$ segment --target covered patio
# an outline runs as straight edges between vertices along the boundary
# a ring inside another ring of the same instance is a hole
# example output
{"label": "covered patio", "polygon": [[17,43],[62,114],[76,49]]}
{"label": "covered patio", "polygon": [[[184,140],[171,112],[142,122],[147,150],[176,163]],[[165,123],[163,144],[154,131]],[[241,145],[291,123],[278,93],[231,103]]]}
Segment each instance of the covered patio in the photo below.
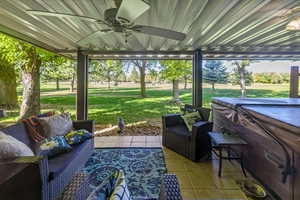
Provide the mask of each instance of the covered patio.
{"label": "covered patio", "polygon": [[[193,60],[192,87],[192,104],[196,107],[202,107],[202,66],[203,60],[300,60],[300,54],[300,2],[296,0],[231,0],[175,0],[162,1],[156,0],[89,0],[84,1],[76,0],[61,1],[57,0],[50,1],[42,0],[1,0],[0,5],[0,32],[11,36],[60,55],[77,60],[76,120],[93,120],[88,118],[88,82],[89,62],[94,59],[101,60],[129,60],[133,59],[148,60]],[[168,172],[175,173],[178,177],[183,198],[188,199],[248,199],[235,181],[244,178],[237,164],[224,161],[224,177],[217,177],[218,158],[213,155],[212,160],[198,163],[192,161],[163,146]],[[118,137],[95,137],[95,148],[134,147],[163,147],[162,137],[140,136]],[[283,200],[297,200],[300,196],[300,192],[294,186],[300,185],[296,175],[294,179],[289,179],[288,190],[283,192],[279,195],[266,185],[263,186],[272,191],[268,199],[289,197]],[[290,98],[299,98],[299,78],[300,72],[298,66],[291,66],[290,91]],[[152,27],[174,31],[178,34],[175,38],[170,31],[162,33]],[[119,13],[110,14],[106,11],[113,8],[123,10]],[[141,1],[146,8],[139,10]],[[299,107],[299,103],[295,102],[294,106]],[[142,30],[142,26],[149,27]]]}

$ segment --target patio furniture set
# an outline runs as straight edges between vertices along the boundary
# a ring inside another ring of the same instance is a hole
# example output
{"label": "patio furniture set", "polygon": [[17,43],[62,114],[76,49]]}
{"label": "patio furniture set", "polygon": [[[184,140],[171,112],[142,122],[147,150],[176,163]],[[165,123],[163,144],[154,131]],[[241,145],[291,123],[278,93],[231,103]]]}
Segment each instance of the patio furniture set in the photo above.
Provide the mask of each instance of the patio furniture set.
{"label": "patio furniture set", "polygon": [[[35,156],[27,157],[21,157],[0,162],[0,195],[1,199],[17,200],[24,199],[38,200],[43,199],[43,200],[68,199],[85,199],[92,193],[92,189],[89,186],[89,181],[92,177],[88,174],[83,173],[81,170],[94,151],[94,143],[93,138],[89,139],[82,143],[73,146],[71,151],[59,155],[54,157],[48,158],[48,156],[39,155],[36,144],[28,133],[28,127],[22,122],[16,124],[0,130],[2,132],[13,137],[27,145],[35,154]],[[180,193],[179,186],[175,175],[165,174],[162,178],[160,193],[160,199],[182,199]],[[73,128],[76,130],[84,129],[92,133],[94,132],[94,121],[90,120],[85,120],[83,121],[73,121]]]}

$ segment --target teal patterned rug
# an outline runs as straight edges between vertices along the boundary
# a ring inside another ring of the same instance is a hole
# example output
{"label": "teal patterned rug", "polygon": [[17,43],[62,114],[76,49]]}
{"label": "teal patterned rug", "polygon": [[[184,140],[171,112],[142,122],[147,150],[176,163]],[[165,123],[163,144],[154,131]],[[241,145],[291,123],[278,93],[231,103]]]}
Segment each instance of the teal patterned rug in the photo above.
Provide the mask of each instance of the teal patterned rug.
{"label": "teal patterned rug", "polygon": [[163,152],[161,148],[103,148],[99,149],[95,149],[95,152],[88,161],[83,171],[90,174],[92,178],[90,182],[93,188],[100,184],[106,178],[112,174],[112,172],[118,169],[122,169],[125,173],[126,180],[131,196],[135,199],[158,199],[160,190],[160,185],[162,177],[167,171],[164,158]]}

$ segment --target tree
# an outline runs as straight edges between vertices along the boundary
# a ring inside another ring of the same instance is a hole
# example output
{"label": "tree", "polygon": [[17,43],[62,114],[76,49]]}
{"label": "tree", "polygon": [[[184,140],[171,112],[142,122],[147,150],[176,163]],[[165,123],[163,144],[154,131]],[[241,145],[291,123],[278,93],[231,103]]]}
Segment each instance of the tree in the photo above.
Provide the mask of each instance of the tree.
{"label": "tree", "polygon": [[41,71],[42,78],[46,80],[55,80],[56,82],[56,90],[59,90],[60,88],[59,82],[63,80],[71,80],[71,85],[70,90],[72,91],[74,90],[75,74],[75,66],[73,61],[64,57],[53,54],[52,56],[51,54],[46,58],[44,59],[43,63],[43,67]]}
{"label": "tree", "polygon": [[164,60],[159,62],[162,67],[162,71],[161,72],[164,78],[165,78],[172,81],[172,93],[173,99],[175,102],[179,101],[179,81],[187,74],[187,70],[188,71],[192,72],[192,65],[190,61],[182,60]]}
{"label": "tree", "polygon": [[151,68],[152,67],[156,65],[156,63],[155,61],[139,60],[132,60],[131,63],[137,68],[139,72],[140,84],[141,93],[141,97],[146,97],[146,84],[145,80],[146,74],[146,70]]}
{"label": "tree", "polygon": [[92,61],[90,67],[90,72],[94,80],[101,80],[105,79],[107,81],[108,87],[109,89],[111,86],[111,82],[114,81],[116,86],[118,84],[118,80],[121,75],[123,72],[123,66],[122,61],[118,60],[106,60],[104,61]]}
{"label": "tree", "polygon": [[246,86],[251,84],[253,82],[252,73],[248,71],[247,71],[246,67],[250,65],[250,62],[247,58],[246,60],[238,61],[234,61],[233,64],[237,67],[235,68],[234,68],[233,72],[231,75],[231,82],[234,84],[239,84],[240,86],[241,96],[242,98],[246,97]]}
{"label": "tree", "polygon": [[253,76],[255,84],[256,83],[274,84],[289,83],[289,79],[290,77],[289,73],[284,73],[268,72],[265,72],[261,73],[255,73]]}
{"label": "tree", "polygon": [[48,52],[31,45],[24,42],[4,35],[0,35],[0,48],[5,55],[8,61],[15,66],[15,69],[20,71],[22,81],[23,89],[23,98],[22,103],[20,109],[20,118],[26,118],[32,115],[40,114],[40,68],[43,60],[49,56]]}
{"label": "tree", "polygon": [[228,79],[228,73],[226,70],[225,66],[224,66],[222,61],[215,60],[211,60],[206,62],[203,68],[203,80],[212,85],[213,92],[215,89],[215,84],[218,83],[226,83]]}
{"label": "tree", "polygon": [[17,105],[17,93],[16,89],[17,85],[16,80],[16,73],[13,65],[9,62],[4,54],[0,54],[0,106],[9,107],[7,108],[14,107]]}
{"label": "tree", "polygon": [[130,76],[130,80],[135,82],[136,83],[137,83],[139,79],[139,75],[135,67],[134,67],[131,72]]}
{"label": "tree", "polygon": [[18,46],[23,55],[21,56],[23,61],[24,61],[21,65],[22,78],[23,86],[23,100],[21,105],[20,114],[20,118],[27,118],[32,115],[36,115],[36,114],[40,113],[40,68],[42,61],[41,57],[38,52],[37,48],[31,45],[26,44],[22,42],[19,42]]}

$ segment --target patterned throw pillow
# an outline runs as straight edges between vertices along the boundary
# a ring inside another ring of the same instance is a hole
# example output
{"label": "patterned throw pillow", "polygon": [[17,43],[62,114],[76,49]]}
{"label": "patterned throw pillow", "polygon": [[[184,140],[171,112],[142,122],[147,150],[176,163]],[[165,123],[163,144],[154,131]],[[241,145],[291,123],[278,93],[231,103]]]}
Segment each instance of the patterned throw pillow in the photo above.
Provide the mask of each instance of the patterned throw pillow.
{"label": "patterned throw pillow", "polygon": [[125,176],[123,171],[119,170],[114,172],[111,176],[106,179],[91,193],[87,200],[98,200],[102,199],[117,200],[130,200],[132,199],[129,192],[127,185],[125,181]]}
{"label": "patterned throw pillow", "polygon": [[181,116],[189,131],[192,131],[192,128],[193,124],[201,120],[201,116],[200,116],[199,112],[192,112]]}
{"label": "patterned throw pillow", "polygon": [[93,134],[88,131],[84,129],[79,130],[71,131],[72,132],[68,133],[64,136],[67,142],[71,145],[83,143],[85,141],[91,138],[92,138]]}
{"label": "patterned throw pillow", "polygon": [[65,136],[53,136],[55,137],[48,138],[42,141],[40,145],[40,149],[41,151],[39,154],[39,155],[46,156],[46,155],[51,158],[52,157],[56,156],[56,155],[68,152],[72,150],[72,148],[67,142],[64,137]]}

